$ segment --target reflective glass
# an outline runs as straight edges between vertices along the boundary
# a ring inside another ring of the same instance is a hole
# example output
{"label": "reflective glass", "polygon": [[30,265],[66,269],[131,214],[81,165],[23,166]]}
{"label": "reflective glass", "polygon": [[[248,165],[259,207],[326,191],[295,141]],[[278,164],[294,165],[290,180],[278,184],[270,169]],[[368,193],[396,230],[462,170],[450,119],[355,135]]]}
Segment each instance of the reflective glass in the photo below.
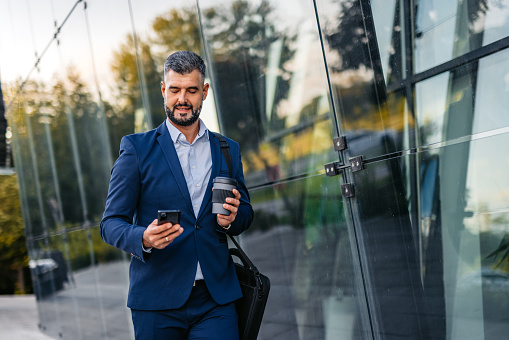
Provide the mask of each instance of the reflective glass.
{"label": "reflective glass", "polygon": [[[440,149],[438,156],[429,156],[422,160],[422,164],[436,163],[434,172],[437,180],[433,190],[439,190],[439,194],[432,209],[422,209],[429,212],[421,216],[424,235],[435,235],[436,242],[442,243],[443,269],[434,265],[435,270],[442,270],[444,287],[447,334],[452,338],[468,337],[474,339],[496,339],[507,331],[506,307],[509,296],[504,288],[509,282],[505,264],[507,260],[503,253],[507,228],[503,221],[507,220],[507,209],[509,205],[509,199],[504,189],[507,185],[503,171],[491,170],[487,176],[485,162],[490,160],[498,145],[506,145],[509,141],[507,134],[502,134]],[[495,168],[504,169],[507,165],[507,159],[501,159]],[[430,254],[438,248],[432,246],[426,251]],[[426,273],[433,274],[427,267]],[[428,238],[427,245],[431,244]]]}
{"label": "reflective glass", "polygon": [[63,79],[64,88],[61,92],[64,96],[58,106],[67,116],[67,125],[60,128],[69,130],[69,153],[67,157],[72,160],[72,167],[68,167],[68,175],[72,168],[76,178],[67,177],[65,181],[70,183],[75,181],[78,188],[78,193],[79,200],[73,200],[81,209],[82,221],[98,222],[102,216],[112,160],[111,151],[107,135],[105,104],[101,100],[95,80],[95,64],[89,44],[85,43],[89,41],[87,19],[84,9],[80,7],[66,20],[65,28],[59,36],[59,51],[61,55],[61,66],[65,71]]}
{"label": "reflective glass", "polygon": [[[97,224],[102,215],[111,165],[117,157],[121,136],[158,126],[165,118],[159,87],[164,59],[174,50],[189,49],[205,56],[212,90],[201,114],[207,126],[237,140],[241,144],[244,169],[255,212],[254,225],[239,239],[254,262],[273,283],[259,338],[263,339],[362,339],[366,338],[503,339],[508,332],[507,308],[509,273],[507,244],[509,200],[505,172],[509,165],[503,151],[508,144],[509,51],[505,49],[414,84],[408,74],[422,72],[509,36],[509,0],[417,1],[410,5],[403,1],[319,0],[315,1],[235,0],[189,2],[160,0],[47,1],[0,1],[0,36],[2,83],[14,136],[13,150],[19,180],[33,280],[42,330],[58,338],[134,338],[126,304],[129,255],[103,243]],[[343,176],[325,177],[322,165],[341,159],[331,146],[333,136],[346,136],[348,148],[340,157],[363,156],[368,162],[362,171],[345,170]],[[340,186],[344,179],[354,185],[355,197],[343,199]],[[54,42],[55,27],[67,20]],[[404,16],[409,9],[414,17]]]}
{"label": "reflective glass", "polygon": [[39,315],[39,321],[41,329],[45,332],[52,335],[57,336],[62,333],[61,322],[62,313],[56,295],[64,286],[63,282],[66,278],[65,273],[65,266],[62,266],[62,258],[60,253],[52,248],[48,238],[43,238],[30,242],[31,247],[28,249],[30,258],[29,265],[32,276],[33,287],[35,296],[36,296]]}
{"label": "reflective glass", "polygon": [[[64,239],[58,237],[52,240],[55,246],[60,252],[69,254],[69,264],[72,271],[68,272],[68,278],[69,282],[68,289],[64,289],[57,293],[57,299],[62,315],[60,320],[64,338],[99,338],[103,337],[106,331],[106,327],[102,305],[102,298],[98,291],[98,286],[97,269],[93,262],[95,257],[92,246],[90,230],[81,230],[68,233]],[[88,327],[91,323],[95,327]]]}
{"label": "reflective glass", "polygon": [[97,293],[100,298],[107,338],[116,339],[125,339],[134,338],[133,328],[131,320],[130,310],[126,307],[129,284],[128,272],[129,270],[129,256],[125,253],[105,243],[100,236],[100,229],[98,226],[90,229],[94,258],[96,265],[95,267],[97,284]]}
{"label": "reflective glass", "polygon": [[403,28],[403,24],[399,21],[401,9],[399,5],[399,0],[386,1],[382,0],[371,1],[373,16],[376,33],[381,65],[383,69],[384,78],[388,84],[389,83],[388,76],[391,73],[398,72],[390,67],[391,57],[394,58],[395,54],[403,52],[400,46],[397,45],[401,43],[401,33],[404,32]]}
{"label": "reflective glass", "polygon": [[242,150],[244,168],[248,185],[254,185],[286,178],[292,176],[323,169],[324,161],[338,158],[331,148],[331,136],[336,134],[331,125],[328,88],[318,32],[312,2],[266,1],[199,1],[200,10],[212,79],[221,132],[239,142]]}
{"label": "reflective glass", "polygon": [[509,126],[509,118],[506,114],[508,85],[509,73],[508,51],[503,51],[482,59],[475,65],[468,65],[450,72],[442,74],[416,84],[416,111],[419,135],[417,143],[421,146],[454,140],[454,139],[498,129]]}
{"label": "reflective glass", "polygon": [[[366,281],[370,314],[374,319],[375,331],[383,337],[389,334],[407,338],[462,339],[497,339],[507,333],[507,307],[509,278],[507,264],[507,226],[509,198],[505,189],[508,185],[504,170],[509,164],[507,160],[494,157],[498,145],[509,145],[509,134],[501,133],[489,137],[443,147],[399,158],[368,164],[363,171],[352,173],[355,190],[353,210],[353,225],[362,243],[360,254]],[[407,198],[402,194],[409,182],[407,164],[418,164],[417,170],[418,188]],[[418,202],[418,211],[408,212],[409,200]],[[419,226],[412,223],[414,213],[418,215]]]}
{"label": "reflective glass", "polygon": [[360,279],[360,274],[355,264],[356,260],[352,257],[355,247],[351,242],[351,230],[348,229],[341,195],[340,182],[341,177],[327,177],[323,174],[299,180],[285,182],[251,191],[252,201],[255,212],[253,227],[241,235],[241,244],[260,271],[271,278],[271,290],[259,338],[264,339],[363,339],[370,335]]}
{"label": "reflective glass", "polygon": [[55,230],[58,219],[58,213],[56,187],[55,167],[50,127],[51,121],[45,106],[46,98],[43,84],[38,84],[34,82],[27,82],[22,93],[21,92],[15,102],[19,105],[13,113],[13,125],[15,129],[15,137],[19,139],[16,146],[20,157],[20,169],[23,173],[22,187],[25,191],[22,196],[28,205],[23,206],[25,218],[30,219],[30,230],[35,236]]}
{"label": "reflective glass", "polygon": [[21,95],[16,98],[13,108],[10,112],[10,124],[13,128],[14,148],[16,155],[16,167],[19,175],[21,195],[20,195],[23,203],[22,208],[24,215],[24,222],[26,226],[27,233],[34,235],[39,235],[44,233],[42,218],[36,187],[36,174],[30,150],[31,150],[30,142],[27,124],[27,107],[21,104],[24,103],[24,97]]}
{"label": "reflective glass", "polygon": [[[50,42],[53,31],[51,28],[53,24],[50,13],[50,7],[49,2],[29,1],[2,1],[0,4],[0,16],[2,24],[2,30],[0,30],[0,43],[3,51],[1,59],[3,65],[9,65],[9,67],[2,67],[2,82],[13,81],[20,79],[25,80],[29,73],[33,68],[37,60],[36,53],[40,56],[47,43]],[[40,25],[40,30],[46,32],[45,36],[38,34],[38,29]],[[40,17],[38,13],[45,13],[46,15]],[[38,25],[34,26],[33,21],[37,21]]]}
{"label": "reflective glass", "polygon": [[509,106],[509,50],[505,50],[480,60],[476,84],[475,107],[475,115],[473,123],[473,129],[474,133],[479,133],[497,129],[509,126],[509,116],[506,111]]}
{"label": "reflective glass", "polygon": [[438,65],[481,47],[507,37],[509,33],[509,0],[489,0],[481,1],[477,0],[457,1],[438,1],[418,1],[415,8],[416,18],[415,43],[415,72],[417,73]]}
{"label": "reflective glass", "polygon": [[[386,5],[375,2],[372,9],[368,4],[358,1],[339,1],[319,0],[317,5],[325,47],[326,56],[339,126],[342,135],[346,136],[348,147],[346,151],[348,158],[361,155],[365,158],[374,157],[411,147],[405,137],[413,135],[414,119],[406,109],[406,98],[400,93],[388,93],[385,77],[392,83],[401,78],[403,63],[401,24],[398,29],[387,29],[389,22],[398,25],[401,11],[399,1],[392,2],[384,10],[393,17],[388,18],[382,17],[379,8]],[[381,33],[377,43],[378,29]]]}
{"label": "reflective glass", "polygon": [[404,167],[407,162],[400,158],[367,164],[364,170],[351,173],[352,182],[354,183],[355,195],[352,199],[352,222],[361,243],[359,253],[363,269],[365,284],[368,288],[367,295],[370,315],[373,319],[374,337],[427,338],[425,326],[420,319],[425,314],[424,309],[425,305],[421,287],[418,247],[417,228],[412,223],[405,192],[406,181]]}

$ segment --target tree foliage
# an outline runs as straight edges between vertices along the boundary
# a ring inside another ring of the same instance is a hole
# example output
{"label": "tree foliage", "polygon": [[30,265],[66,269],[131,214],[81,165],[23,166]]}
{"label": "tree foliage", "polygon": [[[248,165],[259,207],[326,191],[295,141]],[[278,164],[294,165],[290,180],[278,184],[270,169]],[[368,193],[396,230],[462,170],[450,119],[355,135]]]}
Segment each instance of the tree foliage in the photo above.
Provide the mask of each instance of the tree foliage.
{"label": "tree foliage", "polygon": [[24,282],[19,282],[19,272],[28,265],[28,256],[25,243],[24,225],[22,219],[17,179],[16,175],[8,176],[4,175],[0,177],[0,270],[2,274],[2,280],[0,280],[0,294],[11,294],[15,292],[25,293],[20,289],[24,286]]}
{"label": "tree foliage", "polygon": [[202,51],[202,46],[200,36],[200,32],[199,23],[196,11],[192,8],[184,8],[180,10],[173,9],[166,13],[153,19],[152,28],[156,36],[152,40],[155,44],[164,48],[163,52],[163,56],[179,50],[187,50],[192,51],[200,55]]}

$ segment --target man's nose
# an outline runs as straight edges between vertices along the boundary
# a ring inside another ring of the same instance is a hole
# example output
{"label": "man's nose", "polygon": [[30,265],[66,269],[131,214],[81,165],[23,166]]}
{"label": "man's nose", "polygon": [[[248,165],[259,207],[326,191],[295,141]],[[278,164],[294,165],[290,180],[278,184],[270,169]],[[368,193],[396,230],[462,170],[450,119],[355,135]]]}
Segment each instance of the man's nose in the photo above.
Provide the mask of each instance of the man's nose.
{"label": "man's nose", "polygon": [[186,91],[184,90],[182,90],[179,94],[178,100],[180,104],[185,104],[186,102]]}

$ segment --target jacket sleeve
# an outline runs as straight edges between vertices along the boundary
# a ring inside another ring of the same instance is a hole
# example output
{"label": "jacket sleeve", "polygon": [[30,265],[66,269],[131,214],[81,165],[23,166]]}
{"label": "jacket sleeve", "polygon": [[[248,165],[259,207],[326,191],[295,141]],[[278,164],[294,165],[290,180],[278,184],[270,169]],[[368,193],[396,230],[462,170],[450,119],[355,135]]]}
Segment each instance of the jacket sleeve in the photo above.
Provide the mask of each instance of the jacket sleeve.
{"label": "jacket sleeve", "polygon": [[236,156],[232,157],[233,165],[233,176],[238,182],[237,188],[239,191],[241,196],[239,208],[235,219],[227,233],[233,236],[239,235],[250,227],[254,217],[254,213],[250,201],[249,195],[244,178],[242,162],[240,152],[240,148],[236,142],[234,148],[230,143],[230,149],[233,154],[234,151]]}
{"label": "jacket sleeve", "polygon": [[140,191],[140,183],[139,164],[135,146],[127,136],[122,138],[120,146],[120,151],[119,156],[112,169],[108,193],[105,210],[101,223],[101,236],[105,242],[130,254],[134,257],[143,262],[150,255],[142,251],[142,238],[145,227],[132,224],[138,202]]}

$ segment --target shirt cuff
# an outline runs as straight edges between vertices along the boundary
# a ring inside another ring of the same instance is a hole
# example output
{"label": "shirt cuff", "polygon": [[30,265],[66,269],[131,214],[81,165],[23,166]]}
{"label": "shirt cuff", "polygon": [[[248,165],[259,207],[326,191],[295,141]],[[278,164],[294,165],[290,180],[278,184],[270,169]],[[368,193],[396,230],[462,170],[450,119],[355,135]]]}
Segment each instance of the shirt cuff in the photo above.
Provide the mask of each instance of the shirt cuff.
{"label": "shirt cuff", "polygon": [[225,231],[229,230],[231,226],[231,222],[228,226],[225,227],[220,224],[219,223],[217,219],[217,218],[216,216],[216,221],[217,225],[223,229]]}
{"label": "shirt cuff", "polygon": [[151,253],[153,248],[152,247],[146,248],[145,248],[142,243],[142,248],[143,252],[147,253]]}

